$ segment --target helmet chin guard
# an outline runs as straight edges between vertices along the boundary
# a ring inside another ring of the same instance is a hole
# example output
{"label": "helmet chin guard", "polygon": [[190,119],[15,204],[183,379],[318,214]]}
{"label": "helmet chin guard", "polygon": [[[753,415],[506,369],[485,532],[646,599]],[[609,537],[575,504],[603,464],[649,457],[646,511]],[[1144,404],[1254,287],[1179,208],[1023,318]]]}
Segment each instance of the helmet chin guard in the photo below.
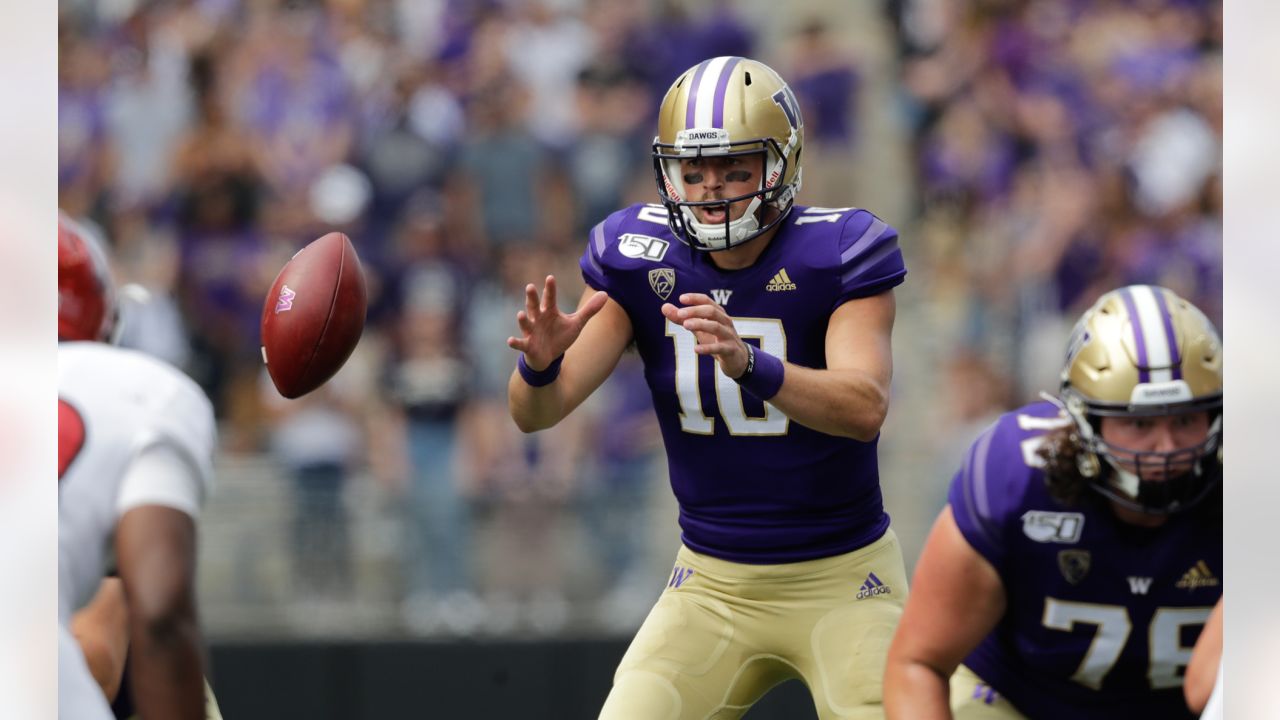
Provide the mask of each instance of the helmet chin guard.
{"label": "helmet chin guard", "polygon": [[[680,204],[679,211],[684,222],[686,232],[693,244],[701,249],[708,250],[726,249],[743,243],[761,234],[758,213],[761,207],[760,196],[754,196],[743,215],[735,220],[712,224],[699,222],[696,217],[690,204]],[[726,216],[729,215],[731,202],[724,202]]]}

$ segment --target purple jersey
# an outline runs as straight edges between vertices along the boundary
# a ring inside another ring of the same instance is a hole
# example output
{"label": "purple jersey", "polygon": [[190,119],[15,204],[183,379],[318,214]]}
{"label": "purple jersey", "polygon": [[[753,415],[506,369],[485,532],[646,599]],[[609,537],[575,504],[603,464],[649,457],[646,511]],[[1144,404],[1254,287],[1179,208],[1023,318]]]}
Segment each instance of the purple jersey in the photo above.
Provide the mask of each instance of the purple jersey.
{"label": "purple jersey", "polygon": [[690,292],[708,294],[726,309],[743,339],[790,363],[813,368],[825,368],[825,337],[831,312],[847,300],[879,294],[902,282],[905,272],[895,230],[866,210],[795,207],[754,265],[737,271],[719,270],[707,255],[684,246],[667,228],[667,211],[659,205],[636,205],[615,213],[594,228],[580,263],[587,284],[605,291],[628,312],[667,451],[671,483],[679,505],[683,542],[693,551],[732,561],[762,564],[795,562],[848,552],[878,539],[889,525],[880,495],[875,441],[867,443],[817,432],[788,419],[780,410],[740,390],[711,357],[695,355],[693,334],[662,316],[660,306]]}
{"label": "purple jersey", "polygon": [[1075,506],[1065,506],[1049,497],[1036,453],[1046,434],[1069,423],[1054,404],[1041,401],[1005,415],[976,440],[950,488],[949,501],[962,535],[998,570],[1007,593],[1007,609],[999,624],[963,662],[1027,716],[1080,718],[1191,717],[1182,695],[1182,677],[1198,634],[1220,595],[1223,564],[1220,493],[1189,513],[1172,516],[1161,528],[1145,529],[1120,522],[1100,496],[1090,492]]}

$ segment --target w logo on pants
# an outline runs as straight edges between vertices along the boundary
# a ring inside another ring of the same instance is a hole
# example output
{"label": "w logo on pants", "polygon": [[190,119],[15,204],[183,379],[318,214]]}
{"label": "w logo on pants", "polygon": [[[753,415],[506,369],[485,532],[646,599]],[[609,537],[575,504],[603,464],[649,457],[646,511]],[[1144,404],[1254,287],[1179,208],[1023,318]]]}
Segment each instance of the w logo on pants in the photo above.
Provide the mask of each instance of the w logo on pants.
{"label": "w logo on pants", "polygon": [[679,566],[675,566],[670,581],[669,579],[668,588],[678,588],[690,577],[694,574],[693,568],[683,568]]}

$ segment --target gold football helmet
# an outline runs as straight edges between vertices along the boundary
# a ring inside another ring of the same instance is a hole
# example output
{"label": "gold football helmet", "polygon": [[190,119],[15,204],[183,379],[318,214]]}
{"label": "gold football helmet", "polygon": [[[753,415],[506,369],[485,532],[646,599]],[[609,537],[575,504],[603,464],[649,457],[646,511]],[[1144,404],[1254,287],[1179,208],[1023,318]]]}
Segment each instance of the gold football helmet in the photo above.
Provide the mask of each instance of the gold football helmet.
{"label": "gold football helmet", "polygon": [[[669,225],[676,236],[693,248],[710,251],[723,250],[746,242],[772,229],[790,213],[801,184],[800,156],[803,143],[803,123],[798,103],[791,89],[779,75],[762,62],[740,57],[717,57],[699,63],[679,76],[665,95],[660,109],[658,133],[653,145],[655,175],[662,202],[668,211]],[[765,171],[755,192],[737,197],[690,203],[679,167],[681,159],[710,156],[735,156],[763,154]],[[721,207],[726,211],[724,223],[701,223],[690,209],[699,206]],[[751,202],[743,216],[735,220],[729,216],[729,204],[751,198]],[[778,211],[762,225],[762,211],[767,204]]]}
{"label": "gold football helmet", "polygon": [[[1078,321],[1069,340],[1067,359],[1061,375],[1060,398],[1076,426],[1081,444],[1077,467],[1095,490],[1127,507],[1147,513],[1164,514],[1186,509],[1205,497],[1221,477],[1222,429],[1222,343],[1216,328],[1199,309],[1167,288],[1136,284],[1106,293]],[[1202,411],[1209,413],[1210,429],[1207,438],[1198,445],[1169,452],[1140,452],[1107,446],[1100,434],[1102,416],[1148,417],[1165,416]],[[1109,472],[1104,472],[1098,458],[1106,459]],[[1149,474],[1160,479],[1142,479]]]}

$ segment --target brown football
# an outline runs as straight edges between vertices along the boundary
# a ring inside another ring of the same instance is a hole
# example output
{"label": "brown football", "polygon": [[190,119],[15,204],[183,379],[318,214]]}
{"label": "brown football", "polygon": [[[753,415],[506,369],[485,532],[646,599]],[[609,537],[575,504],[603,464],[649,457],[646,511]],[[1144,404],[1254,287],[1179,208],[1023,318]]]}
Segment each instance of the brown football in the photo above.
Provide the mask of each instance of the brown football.
{"label": "brown football", "polygon": [[333,376],[351,355],[362,333],[366,314],[366,289],[363,271],[351,241],[344,233],[331,232],[305,246],[288,261],[278,274],[266,298],[261,318],[262,355],[270,376],[278,391],[286,398],[297,398],[317,388]]}

